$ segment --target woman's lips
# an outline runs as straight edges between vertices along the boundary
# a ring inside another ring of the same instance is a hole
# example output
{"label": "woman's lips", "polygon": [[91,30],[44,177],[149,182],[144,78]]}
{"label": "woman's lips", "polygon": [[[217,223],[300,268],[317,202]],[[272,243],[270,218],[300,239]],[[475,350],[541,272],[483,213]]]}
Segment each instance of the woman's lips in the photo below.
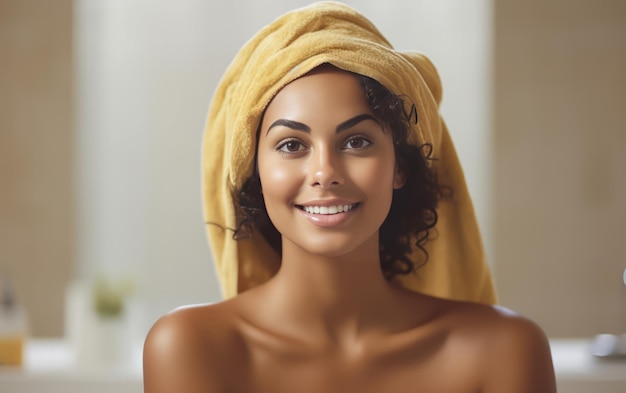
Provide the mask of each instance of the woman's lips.
{"label": "woman's lips", "polygon": [[305,206],[299,205],[297,207],[301,214],[308,220],[315,225],[321,227],[332,227],[340,224],[346,221],[352,214],[355,208],[356,208],[361,204],[357,203],[351,204],[342,204],[320,205],[309,205]]}

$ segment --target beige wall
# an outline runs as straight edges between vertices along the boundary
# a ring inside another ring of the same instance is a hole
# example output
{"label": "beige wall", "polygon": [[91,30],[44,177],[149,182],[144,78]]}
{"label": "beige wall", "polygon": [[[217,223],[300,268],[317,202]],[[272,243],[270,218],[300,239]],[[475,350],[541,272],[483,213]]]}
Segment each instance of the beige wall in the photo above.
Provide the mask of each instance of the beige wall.
{"label": "beige wall", "polygon": [[621,277],[626,264],[624,253],[626,229],[626,123],[626,3],[620,0],[516,1],[495,1],[494,166],[494,215],[495,273],[502,303],[526,314],[539,322],[551,336],[587,336],[603,332],[626,332],[626,294]]}
{"label": "beige wall", "polygon": [[12,276],[20,299],[29,311],[33,335],[41,336],[57,336],[62,334],[64,289],[71,275],[73,246],[72,241],[72,185],[71,181],[72,149],[72,94],[71,90],[72,26],[72,1],[0,0],[0,275],[8,273]]}

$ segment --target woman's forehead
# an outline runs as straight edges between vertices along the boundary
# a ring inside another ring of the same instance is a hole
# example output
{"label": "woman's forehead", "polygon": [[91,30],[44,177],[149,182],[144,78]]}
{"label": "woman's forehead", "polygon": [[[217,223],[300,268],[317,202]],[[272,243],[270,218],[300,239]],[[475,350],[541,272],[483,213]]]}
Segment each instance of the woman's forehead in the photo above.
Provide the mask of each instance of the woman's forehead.
{"label": "woman's forehead", "polygon": [[354,74],[334,68],[317,69],[290,83],[278,92],[266,109],[263,124],[264,128],[277,118],[291,118],[316,120],[321,115],[339,119],[346,116],[363,113],[371,113],[362,85]]}

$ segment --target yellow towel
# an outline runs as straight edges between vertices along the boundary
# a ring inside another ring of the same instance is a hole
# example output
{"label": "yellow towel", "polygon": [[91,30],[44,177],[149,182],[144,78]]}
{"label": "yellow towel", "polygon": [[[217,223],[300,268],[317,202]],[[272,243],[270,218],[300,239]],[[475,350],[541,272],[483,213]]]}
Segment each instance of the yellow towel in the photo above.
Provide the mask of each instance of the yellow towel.
{"label": "yellow towel", "polygon": [[[437,160],[432,164],[441,183],[453,188],[453,197],[440,203],[436,239],[427,243],[429,262],[414,274],[397,278],[400,284],[410,289],[440,297],[489,303],[495,303],[495,295],[489,270],[485,262],[481,239],[472,205],[452,141],[438,111],[442,93],[439,77],[433,64],[422,54],[397,52],[369,20],[344,4],[333,2],[321,2],[285,14],[256,34],[239,52],[227,70],[217,88],[209,112],[203,143],[203,194],[205,219],[209,239],[224,297],[228,298],[266,281],[276,273],[280,265],[279,257],[258,233],[250,239],[234,240],[232,229],[237,227],[231,190],[239,188],[252,173],[256,142],[256,132],[263,112],[273,96],[285,85],[324,63],[330,63],[339,68],[361,74],[377,80],[397,95],[403,96],[408,105],[415,104],[419,117],[418,125],[412,125],[409,141],[414,144],[431,143]],[[420,254],[415,252],[416,262]]]}

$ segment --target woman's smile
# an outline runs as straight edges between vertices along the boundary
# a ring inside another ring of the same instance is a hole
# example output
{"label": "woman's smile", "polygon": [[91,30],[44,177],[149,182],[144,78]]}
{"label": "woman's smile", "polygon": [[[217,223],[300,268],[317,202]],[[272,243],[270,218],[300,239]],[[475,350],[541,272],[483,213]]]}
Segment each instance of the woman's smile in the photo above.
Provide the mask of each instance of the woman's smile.
{"label": "woman's smile", "polygon": [[331,215],[346,212],[346,213],[356,207],[358,204],[343,204],[321,205],[312,205],[296,206],[304,211],[312,214]]}
{"label": "woman's smile", "polygon": [[320,227],[325,227],[327,228],[337,226],[347,221],[358,207],[360,203],[343,203],[340,201],[322,201],[304,205],[296,205],[296,208],[298,208],[303,216],[313,224]]}

